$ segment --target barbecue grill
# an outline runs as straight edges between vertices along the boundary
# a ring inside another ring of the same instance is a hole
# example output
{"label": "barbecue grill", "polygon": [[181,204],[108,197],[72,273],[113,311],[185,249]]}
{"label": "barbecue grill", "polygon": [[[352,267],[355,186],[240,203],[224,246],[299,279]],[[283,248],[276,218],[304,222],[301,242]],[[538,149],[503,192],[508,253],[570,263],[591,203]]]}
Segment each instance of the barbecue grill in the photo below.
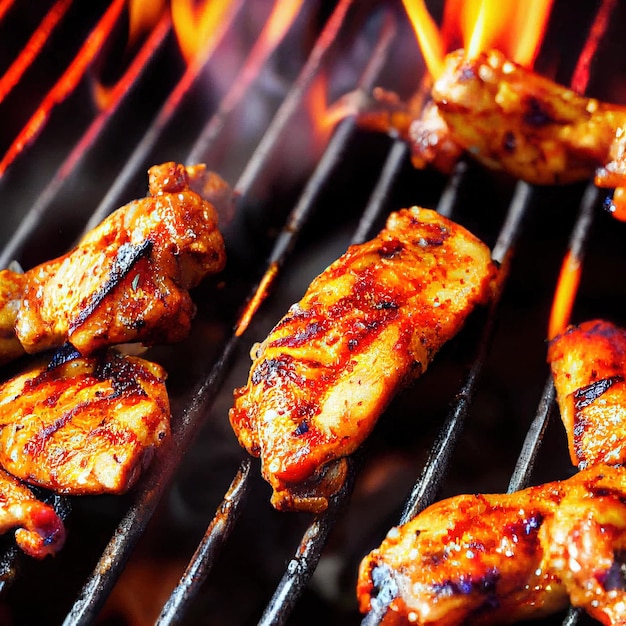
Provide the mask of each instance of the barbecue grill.
{"label": "barbecue grill", "polygon": [[[1,622],[18,626],[29,624],[361,624],[354,593],[357,564],[391,527],[441,497],[467,492],[511,490],[572,475],[565,435],[556,414],[544,343],[553,297],[563,257],[572,249],[585,262],[571,321],[600,317],[626,324],[621,276],[626,275],[625,226],[601,209],[606,195],[587,183],[537,189],[462,159],[451,176],[411,167],[407,146],[397,139],[360,128],[350,114],[331,128],[324,125],[319,93],[331,104],[350,92],[361,105],[376,85],[408,98],[420,87],[426,70],[401,2],[305,2],[274,44],[266,39],[273,2],[233,0],[191,59],[183,59],[168,10],[135,40],[129,40],[128,7],[122,0],[20,2],[0,1],[0,109],[2,113],[0,183],[4,226],[0,234],[2,267],[16,260],[24,269],[65,252],[83,232],[125,202],[146,194],[148,167],[164,161],[204,162],[233,186],[235,212],[220,216],[228,253],[228,268],[193,291],[199,309],[189,339],[177,345],[152,347],[146,356],[166,367],[173,412],[173,435],[136,486],[126,495],[51,499],[66,518],[69,538],[60,555],[38,562],[18,554],[9,536],[3,537]],[[365,446],[352,459],[350,480],[323,515],[277,513],[269,506],[270,489],[234,437],[227,420],[233,389],[245,383],[250,349],[303,293],[311,279],[352,244],[374,236],[390,211],[415,204],[438,209],[484,239],[506,271],[494,306],[475,312],[461,333],[441,350],[426,374],[393,401]],[[556,1],[536,68],[567,84],[581,55],[591,53],[589,94],[616,102],[623,100],[623,36],[617,31],[625,8],[608,0],[574,8],[566,1]],[[539,623],[592,623],[571,610]],[[593,23],[603,10],[610,17],[594,40]],[[371,626],[380,620],[375,610],[364,620]],[[432,3],[433,16],[441,18],[442,4]]]}

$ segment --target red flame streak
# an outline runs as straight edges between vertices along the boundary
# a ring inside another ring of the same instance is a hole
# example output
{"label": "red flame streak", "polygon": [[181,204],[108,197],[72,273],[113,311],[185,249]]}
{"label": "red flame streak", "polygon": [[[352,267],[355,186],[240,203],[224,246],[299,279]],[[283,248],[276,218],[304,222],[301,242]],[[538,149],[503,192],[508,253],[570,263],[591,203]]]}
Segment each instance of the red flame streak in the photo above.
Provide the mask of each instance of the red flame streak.
{"label": "red flame streak", "polygon": [[96,55],[100,50],[116,23],[125,5],[125,0],[114,0],[85,42],[79,52],[65,72],[45,97],[26,125],[13,142],[0,162],[0,178],[15,159],[37,136],[44,127],[53,108],[67,97],[75,88],[84,75]]}
{"label": "red flame streak", "polygon": [[72,0],[58,0],[53,6],[33,34],[21,52],[0,80],[0,103],[20,80],[23,74],[37,56],[48,39],[51,33],[64,15],[71,4]]}

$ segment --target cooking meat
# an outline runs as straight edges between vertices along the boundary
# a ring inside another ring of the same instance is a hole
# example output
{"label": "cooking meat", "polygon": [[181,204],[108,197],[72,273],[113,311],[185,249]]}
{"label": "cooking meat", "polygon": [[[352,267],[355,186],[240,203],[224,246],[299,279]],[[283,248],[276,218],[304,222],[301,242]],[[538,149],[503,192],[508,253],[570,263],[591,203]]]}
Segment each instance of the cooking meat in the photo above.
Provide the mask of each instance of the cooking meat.
{"label": "cooking meat", "polygon": [[0,535],[15,529],[15,539],[17,544],[26,554],[39,559],[56,554],[64,545],[66,533],[63,522],[52,507],[36,498],[29,488],[23,484],[14,477],[0,469]]}
{"label": "cooking meat", "polygon": [[553,375],[561,417],[566,430],[572,463],[582,469],[595,463],[626,464],[626,331],[607,321],[591,320],[578,325],[572,325],[550,342],[548,356]]}
{"label": "cooking meat", "polygon": [[273,488],[272,504],[280,510],[322,511],[342,483],[346,467],[345,458],[361,444],[394,394],[410,381],[423,373],[442,344],[456,334],[473,308],[489,298],[496,270],[487,247],[466,229],[430,210],[415,207],[390,214],[385,228],[371,241],[352,247],[313,281],[301,301],[293,306],[262,343],[252,347],[251,356],[253,361],[246,386],[236,390],[230,420],[239,441],[253,455],[261,457],[263,475]]}
{"label": "cooking meat", "polygon": [[196,308],[188,291],[207,275],[221,270],[225,262],[223,239],[217,227],[217,214],[213,206],[190,188],[188,178],[201,175],[203,167],[186,168],[179,164],[169,162],[149,169],[149,195],[117,210],[84,237],[76,248],[67,254],[28,271],[25,290],[16,321],[16,333],[25,351],[32,353],[70,343],[85,356],[104,346],[133,342],[151,344],[177,341],[187,336]]}
{"label": "cooking meat", "polygon": [[16,335],[15,324],[25,286],[25,274],[9,269],[0,270],[0,366],[25,354],[24,350]]}
{"label": "cooking meat", "polygon": [[613,188],[614,190],[607,207],[614,216],[623,221],[626,220],[626,126],[621,126],[616,129],[615,138],[611,146],[609,156],[609,162],[596,170],[595,179],[594,181],[597,186],[603,188]]}
{"label": "cooking meat", "polygon": [[364,558],[360,566],[357,590],[361,610],[366,613],[382,596],[390,600],[381,623],[387,626],[403,624],[428,625],[500,624],[537,618],[565,608],[570,601],[604,625],[626,624],[626,468],[598,465],[565,480],[532,487],[512,494],[462,495],[443,500],[427,508],[408,523],[392,529],[379,547]]}
{"label": "cooking meat", "polygon": [[508,60],[499,52],[494,50],[483,52],[473,58],[466,58],[464,50],[458,50],[445,57],[444,69],[433,85],[432,97],[449,128],[451,137],[473,157],[492,168],[505,170],[517,178],[536,184],[566,183],[593,177],[595,169],[607,162],[616,129],[626,123],[626,108],[582,96]]}
{"label": "cooking meat", "polygon": [[71,356],[54,361],[40,363],[0,385],[0,465],[11,474],[28,483],[66,494],[123,493],[133,484],[170,432],[170,406],[165,384],[166,374],[161,366],[136,357],[125,357],[112,350],[89,357]]}

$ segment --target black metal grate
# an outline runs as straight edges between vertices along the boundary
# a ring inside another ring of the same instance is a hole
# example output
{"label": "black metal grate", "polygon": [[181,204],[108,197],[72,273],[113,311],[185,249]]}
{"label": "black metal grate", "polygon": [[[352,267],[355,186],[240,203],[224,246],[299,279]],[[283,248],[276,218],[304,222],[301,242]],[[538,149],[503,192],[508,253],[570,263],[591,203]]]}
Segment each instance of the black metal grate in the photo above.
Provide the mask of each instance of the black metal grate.
{"label": "black metal grate", "polygon": [[[136,488],[123,497],[68,499],[69,543],[56,558],[33,564],[7,547],[2,606],[16,626],[33,623],[286,624],[360,624],[353,589],[359,557],[379,543],[389,526],[414,514],[438,497],[466,491],[511,489],[572,474],[559,421],[551,419],[555,397],[544,358],[547,321],[560,264],[568,248],[587,256],[574,316],[579,320],[604,316],[624,322],[622,288],[609,278],[624,274],[623,227],[599,210],[603,197],[593,188],[536,189],[461,161],[451,177],[411,168],[405,143],[361,130],[350,116],[319,146],[306,108],[321,78],[331,102],[346,93],[381,85],[407,97],[419,88],[423,72],[419,52],[399,2],[307,2],[273,52],[265,58],[257,48],[273,3],[236,0],[213,38],[190,67],[182,61],[168,14],[132,52],[125,51],[124,3],[44,2],[31,16],[17,0],[0,17],[0,33],[14,31],[15,54],[48,12],[61,4],[66,12],[49,46],[82,41],[108,13],[119,11],[98,51],[71,93],[51,111],[45,125],[0,177],[0,197],[7,213],[1,237],[3,266],[16,258],[25,268],[62,253],[85,230],[125,202],[145,193],[147,167],[166,160],[204,161],[233,185],[236,199],[235,217],[221,216],[230,259],[225,274],[197,288],[199,311],[191,337],[181,345],[154,348],[147,354],[169,370],[174,434]],[[351,480],[323,516],[279,514],[270,509],[268,486],[259,479],[258,462],[245,458],[226,421],[234,387],[243,384],[249,363],[247,351],[303,292],[309,281],[348,246],[374,234],[389,211],[412,204],[431,206],[467,226],[488,243],[505,270],[497,300],[441,351],[428,373],[392,403],[369,442],[352,461]],[[23,76],[19,92],[0,102],[5,119],[18,119],[11,109],[42,102],[55,80],[40,81],[40,74],[50,71],[40,58]],[[92,101],[94,83],[105,78],[118,87],[111,103],[101,111]],[[571,64],[576,48],[565,59],[548,49],[544,65]],[[583,623],[573,612],[541,623]],[[8,151],[15,135],[7,131],[0,148]],[[380,619],[375,610],[364,622],[371,626]],[[564,11],[565,2],[555,2],[555,14]],[[141,580],[154,581],[147,593]],[[36,588],[39,602],[28,601]]]}

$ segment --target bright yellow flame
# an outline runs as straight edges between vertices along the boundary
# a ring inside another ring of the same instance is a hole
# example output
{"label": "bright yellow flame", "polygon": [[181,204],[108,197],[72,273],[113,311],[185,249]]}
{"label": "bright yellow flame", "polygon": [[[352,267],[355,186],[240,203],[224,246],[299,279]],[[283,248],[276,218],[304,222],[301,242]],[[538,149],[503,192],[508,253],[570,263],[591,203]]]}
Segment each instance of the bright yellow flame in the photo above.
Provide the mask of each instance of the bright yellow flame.
{"label": "bright yellow flame", "polygon": [[130,0],[128,7],[129,19],[129,45],[131,45],[143,34],[152,30],[158,21],[166,6],[166,0]]}
{"label": "bright yellow flame", "polygon": [[403,0],[404,7],[408,15],[415,33],[427,67],[430,74],[435,78],[441,74],[443,68],[444,48],[444,44],[441,35],[437,26],[426,6],[424,0]]}
{"label": "bright yellow flame", "polygon": [[231,3],[229,0],[204,0],[198,4],[192,0],[171,0],[171,11],[173,24],[183,56],[188,63],[202,50],[226,14]]}
{"label": "bright yellow flame", "polygon": [[552,339],[566,328],[569,323],[571,313],[580,281],[582,266],[579,258],[569,250],[564,258],[555,293],[550,319],[548,333],[548,339]]}

